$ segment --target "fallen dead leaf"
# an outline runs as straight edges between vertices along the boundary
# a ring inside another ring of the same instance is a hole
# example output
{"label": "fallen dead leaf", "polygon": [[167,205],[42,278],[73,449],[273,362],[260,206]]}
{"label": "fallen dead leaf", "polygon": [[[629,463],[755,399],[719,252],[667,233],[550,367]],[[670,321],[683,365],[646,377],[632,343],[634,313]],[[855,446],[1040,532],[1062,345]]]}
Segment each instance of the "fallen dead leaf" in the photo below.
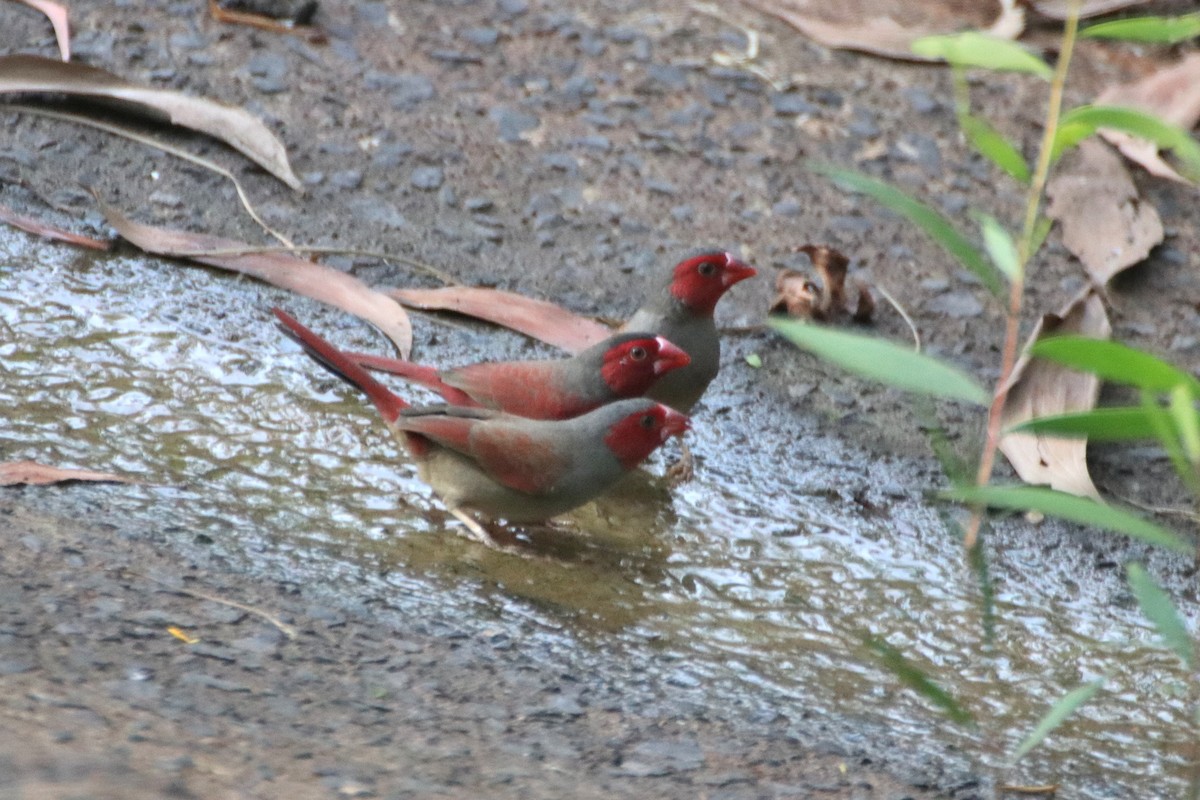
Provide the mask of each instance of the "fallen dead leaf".
{"label": "fallen dead leaf", "polygon": [[943,0],[844,0],[838,3],[827,3],[816,0],[740,0],[744,5],[782,20],[816,42],[835,49],[846,49],[908,61],[929,61],[912,52],[911,45],[916,40],[932,34],[948,33],[965,28],[985,29],[993,35],[1014,38],[1024,29],[1024,11],[1010,0],[1001,0],[996,4],[948,3]]}
{"label": "fallen dead leaf", "polygon": [[[1155,115],[1186,130],[1191,130],[1200,120],[1200,53],[1193,53],[1174,65],[1160,69],[1146,77],[1131,83],[1112,86],[1104,90],[1097,99],[1098,104],[1134,107]],[[1118,131],[1101,130],[1100,135],[1117,147],[1126,157],[1141,165],[1151,174],[1185,183],[1189,182],[1164,161],[1153,143]]]}
{"label": "fallen dead leaf", "polygon": [[1151,203],[1142,200],[1121,159],[1107,145],[1090,138],[1067,154],[1047,187],[1048,202],[1047,215],[1061,224],[1064,244],[1083,264],[1096,285],[1102,287],[1117,273],[1143,260],[1154,246],[1163,241],[1164,231],[1160,217]]}
{"label": "fallen dead leaf", "polygon": [[394,342],[403,358],[409,358],[412,345],[412,329],[408,315],[402,307],[385,295],[370,288],[358,279],[327,266],[282,253],[237,252],[254,250],[254,246],[234,240],[136,223],[97,197],[97,202],[108,221],[121,236],[145,251],[158,255],[184,258],[216,267],[249,275],[277,286],[337,307],[373,324]]}
{"label": "fallen dead leaf", "polygon": [[[324,34],[318,29],[310,25],[318,5],[316,0],[310,0],[289,4],[277,3],[274,10],[280,15],[270,16],[255,11],[224,7],[218,0],[209,0],[209,12],[216,21],[229,24],[241,24],[276,33],[285,33],[305,35],[311,41],[324,42]],[[241,5],[254,6],[250,2]],[[238,5],[233,2],[226,5]]]}
{"label": "fallen dead leaf", "polygon": [[612,335],[613,329],[594,320],[574,314],[548,301],[538,300],[501,290],[460,286],[432,289],[391,289],[388,294],[407,306],[424,310],[450,311],[498,324],[575,354]]}
{"label": "fallen dead leaf", "polygon": [[[1096,289],[1090,287],[1057,314],[1046,314],[1033,331],[1013,372],[1002,417],[1003,427],[1009,428],[1033,418],[1090,410],[1095,407],[1099,391],[1099,380],[1095,375],[1078,372],[1044,359],[1030,359],[1027,353],[1034,342],[1053,335],[1073,334],[1105,339],[1111,336],[1111,328],[1106,311]],[[1086,440],[1061,438],[1025,433],[1006,433],[1000,440],[999,447],[1024,482],[1035,485],[1046,484],[1057,490],[1098,499],[1099,495],[1089,475],[1086,463]]]}
{"label": "fallen dead leaf", "polygon": [[54,467],[40,464],[33,461],[17,461],[13,462],[0,463],[0,486],[27,485],[44,485],[72,481],[110,482],[131,483],[131,480],[112,473]]}
{"label": "fallen dead leaf", "polygon": [[106,240],[100,240],[67,231],[31,217],[19,214],[7,206],[0,205],[0,220],[30,233],[48,238],[98,250],[107,250],[111,248],[111,242]]}
{"label": "fallen dead leaf", "polygon": [[[1150,0],[1082,0],[1079,11],[1079,18],[1084,19],[1101,15],[1122,9],[1146,4]],[[1060,21],[1067,19],[1073,0],[1038,0],[1032,4],[1034,9],[1043,16]]]}
{"label": "fallen dead leaf", "polygon": [[20,1],[42,13],[48,18],[53,28],[60,53],[62,62],[70,62],[70,38],[68,12],[64,6],[52,0],[20,0]]}
{"label": "fallen dead leaf", "polygon": [[856,280],[857,300],[852,313],[845,288],[849,259],[836,249],[821,245],[806,244],[795,249],[808,254],[820,279],[820,286],[806,274],[796,270],[783,270],[776,277],[777,294],[768,310],[769,314],[785,310],[788,315],[818,321],[828,321],[842,315],[849,315],[857,322],[869,322],[875,308],[875,302],[867,285],[862,280]]}
{"label": "fallen dead leaf", "polygon": [[32,55],[0,56],[0,94],[27,93],[61,93],[76,96],[119,101],[141,115],[160,119],[210,135],[228,143],[295,190],[300,190],[302,185],[291,169],[284,146],[264,124],[244,110],[173,91],[139,86],[104,70],[76,63],[66,63]]}

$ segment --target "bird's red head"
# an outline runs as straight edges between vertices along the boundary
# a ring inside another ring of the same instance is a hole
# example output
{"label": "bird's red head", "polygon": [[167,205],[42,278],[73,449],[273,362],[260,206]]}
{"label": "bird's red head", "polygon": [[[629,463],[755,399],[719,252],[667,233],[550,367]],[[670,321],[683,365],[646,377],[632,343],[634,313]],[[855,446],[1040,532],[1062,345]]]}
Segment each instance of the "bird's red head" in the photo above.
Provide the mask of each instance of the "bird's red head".
{"label": "bird's red head", "polygon": [[681,435],[691,427],[687,416],[664,405],[648,401],[645,405],[622,418],[612,425],[604,439],[605,444],[627,470],[634,468],[670,437]]}
{"label": "bird's red head", "polygon": [[717,303],[728,289],[738,282],[757,274],[755,269],[726,252],[711,252],[689,258],[679,263],[674,270],[670,289],[671,295],[694,313],[704,315],[711,315]]}
{"label": "bird's red head", "polygon": [[635,333],[620,337],[605,351],[601,372],[603,380],[615,396],[624,398],[641,397],[662,376],[673,370],[688,365],[692,359],[687,353],[664,338],[648,334]]}

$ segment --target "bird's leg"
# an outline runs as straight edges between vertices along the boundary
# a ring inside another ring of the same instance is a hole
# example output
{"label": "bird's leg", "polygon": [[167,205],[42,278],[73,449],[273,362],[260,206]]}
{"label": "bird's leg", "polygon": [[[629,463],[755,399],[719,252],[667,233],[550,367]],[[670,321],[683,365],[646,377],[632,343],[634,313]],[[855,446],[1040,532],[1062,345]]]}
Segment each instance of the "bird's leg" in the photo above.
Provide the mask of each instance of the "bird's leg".
{"label": "bird's leg", "polygon": [[[470,538],[492,549],[511,554],[525,555],[524,551],[516,542],[516,538],[511,539],[513,543],[507,543],[500,538],[483,524],[461,509],[455,508],[449,508],[450,513],[467,527]],[[507,535],[509,531],[501,531]]]}
{"label": "bird's leg", "polygon": [[691,451],[686,442],[680,439],[679,444],[681,452],[681,457],[667,468],[665,476],[673,487],[692,480],[694,476],[694,459]]}
{"label": "bird's leg", "polygon": [[461,522],[463,523],[469,533],[469,537],[489,547],[498,548],[499,546],[495,539],[486,529],[482,524],[465,512],[457,508],[449,508],[450,513]]}

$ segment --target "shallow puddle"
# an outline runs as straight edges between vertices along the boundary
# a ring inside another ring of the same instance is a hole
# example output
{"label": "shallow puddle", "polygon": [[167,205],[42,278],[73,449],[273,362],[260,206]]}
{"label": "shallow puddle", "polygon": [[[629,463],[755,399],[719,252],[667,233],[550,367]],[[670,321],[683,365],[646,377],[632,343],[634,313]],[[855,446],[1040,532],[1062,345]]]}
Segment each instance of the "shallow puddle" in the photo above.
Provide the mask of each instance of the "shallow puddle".
{"label": "shallow puddle", "polygon": [[[786,716],[858,721],[937,751],[1011,750],[1055,699],[1082,682],[1110,672],[1109,688],[1029,757],[1024,777],[1063,784],[1065,797],[1182,795],[1187,730],[1186,675],[1161,648],[1122,587],[1118,570],[1096,572],[1074,536],[1048,554],[1040,545],[1061,535],[1055,530],[1015,536],[996,564],[999,652],[992,662],[981,658],[974,584],[937,514],[921,497],[938,480],[931,463],[873,457],[799,419],[778,425],[783,409],[748,398],[723,398],[729,413],[704,412],[690,441],[702,462],[696,480],[672,492],[649,474],[634,475],[616,494],[577,513],[561,528],[526,531],[528,557],[491,551],[463,539],[403,459],[367,404],[313,365],[267,321],[269,305],[279,302],[341,345],[382,351],[381,339],[363,325],[352,338],[341,331],[341,315],[252,282],[199,268],[37,244],[29,237],[0,229],[0,401],[7,413],[0,435],[0,458],[118,471],[143,483],[103,490],[109,506],[155,521],[182,542],[204,537],[249,565],[286,563],[302,579],[344,582],[344,592],[387,591],[481,614],[518,613],[535,618],[557,637],[648,653],[657,673],[644,677],[692,689],[715,712],[747,703],[772,704]],[[903,688],[861,646],[864,635],[880,636],[903,651],[985,720],[986,735],[957,728]],[[450,365],[478,358],[482,348],[519,344],[453,328],[443,335],[437,359]]]}

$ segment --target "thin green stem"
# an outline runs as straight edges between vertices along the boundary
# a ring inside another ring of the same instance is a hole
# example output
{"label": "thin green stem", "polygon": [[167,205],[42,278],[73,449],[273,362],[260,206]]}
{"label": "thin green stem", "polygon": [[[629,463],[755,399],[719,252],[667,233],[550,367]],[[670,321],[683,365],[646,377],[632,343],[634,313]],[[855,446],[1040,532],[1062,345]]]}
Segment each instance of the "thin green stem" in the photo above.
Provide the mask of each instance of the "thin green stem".
{"label": "thin green stem", "polygon": [[[1059,122],[1066,79],[1077,32],[1080,0],[1072,0],[1062,39],[1062,47],[1051,84],[1045,126],[1036,168],[1029,186],[1023,230],[1018,243],[1018,252],[1023,274],[1032,255],[1031,250],[1044,191],[1052,160],[1052,148]],[[989,411],[985,443],[975,483],[981,486],[989,482],[993,472],[1000,436],[1003,413],[1017,356],[1021,310],[1023,306],[1024,280],[1013,280],[1011,284],[1000,375]],[[979,529],[982,521],[983,508],[976,508],[967,526],[964,544],[969,552],[977,546]]]}

